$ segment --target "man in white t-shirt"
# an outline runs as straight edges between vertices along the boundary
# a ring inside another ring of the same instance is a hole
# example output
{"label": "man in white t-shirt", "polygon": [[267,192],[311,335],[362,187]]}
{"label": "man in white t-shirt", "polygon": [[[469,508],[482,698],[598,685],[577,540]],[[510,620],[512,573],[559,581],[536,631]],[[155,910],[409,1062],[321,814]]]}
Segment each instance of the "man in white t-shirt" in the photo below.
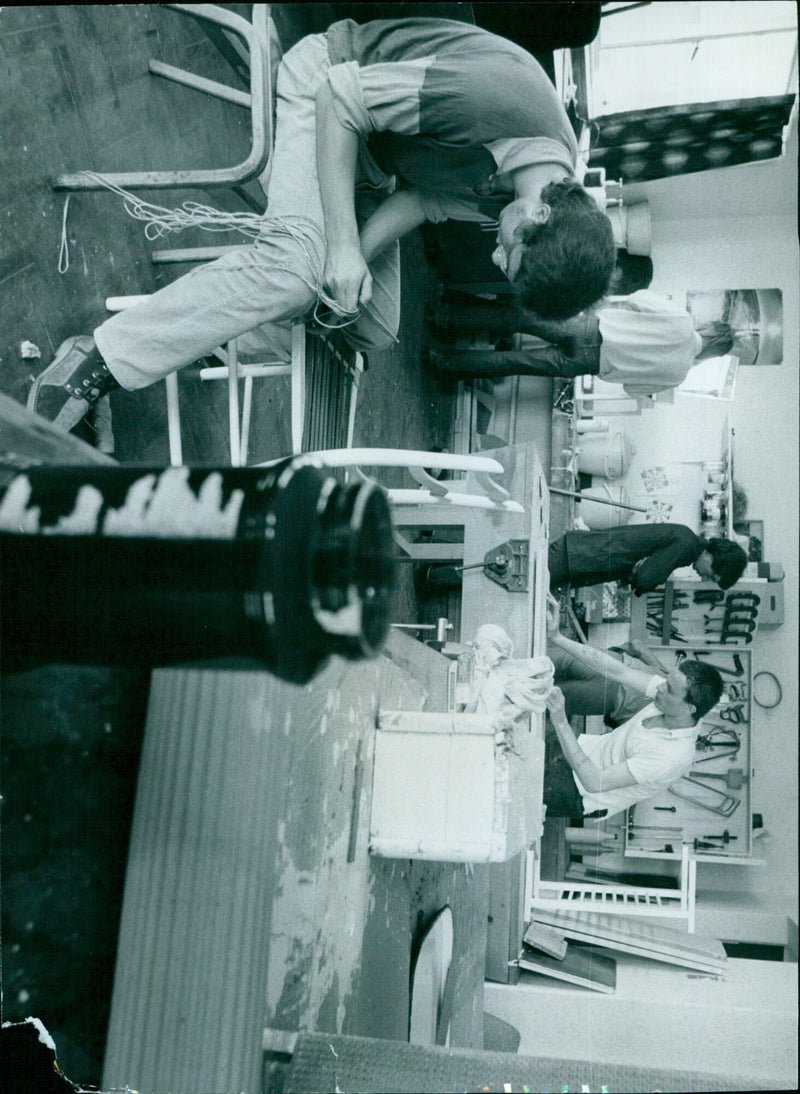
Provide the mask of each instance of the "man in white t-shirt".
{"label": "man in white t-shirt", "polygon": [[599,649],[571,641],[558,632],[558,606],[552,599],[548,604],[548,635],[550,643],[563,649],[605,677],[641,692],[650,702],[626,722],[607,734],[576,737],[565,714],[563,693],[555,686],[546,701],[554,734],[548,734],[545,759],[544,798],[550,816],[611,816],[646,798],[653,797],[687,773],[693,764],[697,724],[719,700],[724,687],[719,673],[711,666],[698,661],[683,661],[664,677],[627,666]]}
{"label": "man in white t-shirt", "polygon": [[733,335],[728,323],[715,322],[696,329],[689,313],[666,297],[643,288],[622,299],[599,304],[596,309],[565,320],[543,319],[514,306],[478,301],[469,317],[460,317],[458,328],[489,330],[491,339],[501,334],[520,333],[541,339],[549,345],[523,340],[522,348],[510,350],[435,350],[428,355],[437,369],[472,378],[493,378],[511,375],[538,375],[565,378],[590,374],[599,375],[602,380],[622,385],[627,394],[649,396],[679,386],[696,362],[729,353],[733,345]]}

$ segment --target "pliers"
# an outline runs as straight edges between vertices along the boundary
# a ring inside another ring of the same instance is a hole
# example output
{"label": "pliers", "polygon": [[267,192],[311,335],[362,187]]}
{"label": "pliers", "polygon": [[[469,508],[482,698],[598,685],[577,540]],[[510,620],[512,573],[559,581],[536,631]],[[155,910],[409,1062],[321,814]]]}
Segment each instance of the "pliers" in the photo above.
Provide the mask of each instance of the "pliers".
{"label": "pliers", "polygon": [[743,703],[739,703],[734,705],[727,707],[719,713],[719,717],[724,721],[740,724],[746,721],[743,712]]}

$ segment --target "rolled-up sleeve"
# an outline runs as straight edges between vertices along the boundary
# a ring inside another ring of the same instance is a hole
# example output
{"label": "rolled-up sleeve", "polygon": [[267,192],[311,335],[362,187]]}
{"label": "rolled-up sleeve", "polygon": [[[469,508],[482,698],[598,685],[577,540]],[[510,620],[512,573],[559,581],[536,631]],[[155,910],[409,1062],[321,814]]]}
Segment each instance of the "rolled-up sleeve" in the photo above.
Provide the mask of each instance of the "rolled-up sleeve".
{"label": "rolled-up sleeve", "polygon": [[546,137],[501,139],[487,143],[486,147],[492,155],[497,165],[498,172],[505,173],[533,165],[548,164],[556,164],[565,168],[571,175],[575,170],[576,156],[559,141]]}
{"label": "rolled-up sleeve", "polygon": [[346,62],[333,66],[327,75],[337,117],[342,125],[364,136],[374,131],[390,131],[406,135],[418,135],[420,131],[420,94],[427,70],[435,60],[434,56],[414,60],[361,67],[355,62]]}

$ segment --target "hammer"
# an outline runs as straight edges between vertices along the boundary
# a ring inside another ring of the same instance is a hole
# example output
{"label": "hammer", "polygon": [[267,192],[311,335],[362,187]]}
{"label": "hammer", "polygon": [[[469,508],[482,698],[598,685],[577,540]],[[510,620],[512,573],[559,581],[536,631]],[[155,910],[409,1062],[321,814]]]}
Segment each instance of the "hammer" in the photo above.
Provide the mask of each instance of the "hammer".
{"label": "hammer", "polygon": [[744,773],[743,769],[739,767],[731,767],[726,773],[709,773],[704,771],[703,773],[692,772],[692,774],[702,775],[703,779],[718,779],[725,780],[727,788],[739,790],[748,781],[748,777]]}

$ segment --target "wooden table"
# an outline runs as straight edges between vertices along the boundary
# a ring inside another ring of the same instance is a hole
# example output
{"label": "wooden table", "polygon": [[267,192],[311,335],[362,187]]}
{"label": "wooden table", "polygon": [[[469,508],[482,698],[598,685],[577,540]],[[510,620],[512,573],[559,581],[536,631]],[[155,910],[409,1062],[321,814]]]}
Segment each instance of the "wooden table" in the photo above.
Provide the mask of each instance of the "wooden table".
{"label": "wooden table", "polygon": [[535,445],[528,443],[509,446],[482,453],[500,461],[506,472],[497,478],[509,491],[511,498],[524,506],[524,513],[470,510],[464,511],[464,564],[480,562],[488,551],[511,539],[523,539],[529,542],[528,588],[526,593],[511,592],[485,576],[481,568],[463,572],[461,641],[471,640],[480,625],[490,623],[502,626],[514,642],[514,656],[520,658],[542,655],[546,649],[545,599],[548,586],[547,559],[549,524],[549,493],[545,476]]}
{"label": "wooden table", "polygon": [[[468,513],[465,519],[464,548],[465,563],[480,561],[487,551],[512,538],[526,539],[529,543],[529,586],[526,593],[511,592],[485,577],[481,569],[463,571],[461,641],[471,639],[481,624],[492,623],[502,626],[513,640],[515,657],[540,656],[546,652],[546,596],[549,585],[547,558],[549,526],[549,494],[543,468],[535,446],[528,443],[504,447],[487,453],[504,464],[505,474],[500,479],[513,498],[524,505],[525,514],[489,513]],[[518,956],[526,918],[525,893],[526,852],[505,862],[490,865],[490,907],[485,970],[487,979],[505,983],[516,982],[520,972],[507,962]],[[534,715],[531,720],[532,731],[544,740],[544,715]],[[541,798],[543,771],[534,774],[539,781],[539,794]]]}

